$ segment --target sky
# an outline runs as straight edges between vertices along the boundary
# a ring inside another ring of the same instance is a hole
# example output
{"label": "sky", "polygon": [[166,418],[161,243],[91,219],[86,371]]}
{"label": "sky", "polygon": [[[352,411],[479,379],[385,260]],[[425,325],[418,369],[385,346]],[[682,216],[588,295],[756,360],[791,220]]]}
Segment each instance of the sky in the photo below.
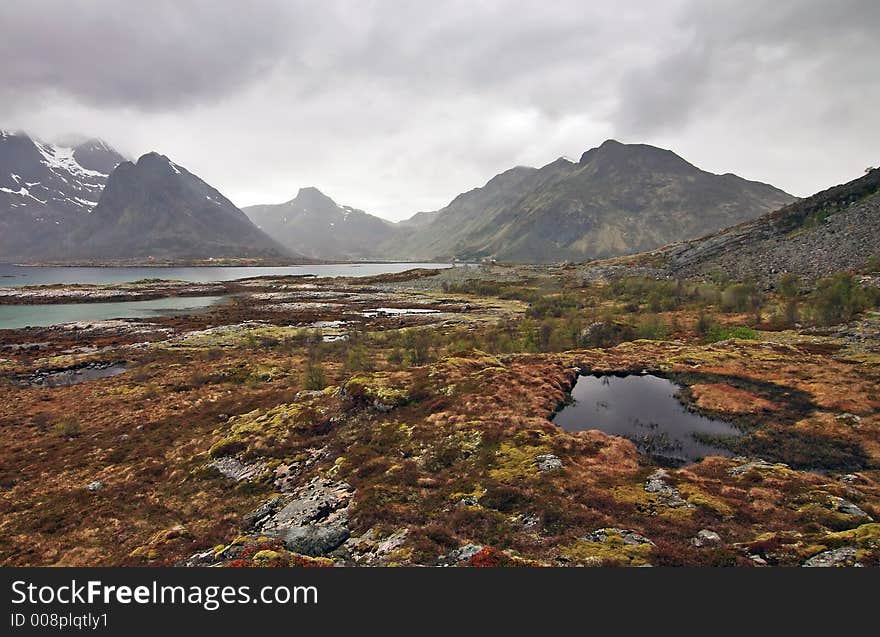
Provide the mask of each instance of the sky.
{"label": "sky", "polygon": [[259,0],[222,2],[193,0],[8,0],[0,3],[0,128],[26,131],[48,141],[79,135],[102,138],[132,158],[154,149],[200,176],[240,206],[288,201],[303,186],[315,186],[339,202],[394,220],[437,208],[514,165],[542,166],[563,155],[574,159],[608,138],[669,148],[703,169],[768,182],[800,197],[854,178],[880,163],[880,3],[875,0],[633,0],[621,2],[433,0]]}

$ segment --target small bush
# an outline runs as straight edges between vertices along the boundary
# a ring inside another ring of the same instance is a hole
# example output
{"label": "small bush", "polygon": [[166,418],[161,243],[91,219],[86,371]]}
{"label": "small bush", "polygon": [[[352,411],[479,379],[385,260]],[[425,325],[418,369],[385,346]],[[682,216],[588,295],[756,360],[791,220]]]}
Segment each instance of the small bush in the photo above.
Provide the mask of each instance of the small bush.
{"label": "small bush", "polygon": [[722,293],[721,298],[722,307],[725,311],[734,312],[742,312],[753,311],[761,306],[762,300],[760,293],[753,284],[747,283],[736,283],[726,287]]}
{"label": "small bush", "polygon": [[658,340],[663,340],[668,339],[670,332],[669,326],[656,315],[651,315],[642,319],[636,327],[635,331],[637,337],[641,339]]}
{"label": "small bush", "polygon": [[310,356],[307,362],[303,378],[303,385],[306,390],[323,390],[327,385],[325,372],[322,364],[317,358]]}
{"label": "small bush", "polygon": [[851,320],[857,314],[876,304],[878,300],[878,291],[865,289],[856,281],[852,274],[846,273],[840,273],[833,276],[820,280],[810,298],[811,307],[815,321],[822,325],[831,325]]}
{"label": "small bush", "polygon": [[57,435],[67,438],[71,438],[79,436],[81,432],[80,424],[76,417],[72,415],[66,415],[54,425],[53,430]]}
{"label": "small bush", "polygon": [[779,278],[777,282],[776,288],[778,292],[783,299],[792,299],[797,297],[801,286],[800,279],[795,275],[791,273],[784,273]]}

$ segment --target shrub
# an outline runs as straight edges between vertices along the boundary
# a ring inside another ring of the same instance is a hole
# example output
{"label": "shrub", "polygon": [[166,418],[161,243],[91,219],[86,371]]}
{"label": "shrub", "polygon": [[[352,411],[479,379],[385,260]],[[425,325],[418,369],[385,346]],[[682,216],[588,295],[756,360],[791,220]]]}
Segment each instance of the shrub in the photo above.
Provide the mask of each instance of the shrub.
{"label": "shrub", "polygon": [[638,338],[653,340],[664,340],[668,338],[670,333],[670,329],[668,325],[655,315],[644,317],[636,327],[636,334]]}
{"label": "shrub", "polygon": [[784,273],[778,279],[776,287],[778,292],[783,299],[792,299],[797,296],[800,288],[800,279],[795,275],[791,273]]}
{"label": "shrub", "polygon": [[867,273],[875,273],[880,272],[880,254],[877,254],[870,257],[865,263],[862,270]]}
{"label": "shrub", "polygon": [[745,312],[759,308],[762,301],[760,293],[752,283],[736,283],[726,287],[722,293],[721,298],[721,303],[724,310],[735,312]]}
{"label": "shrub", "polygon": [[62,418],[54,425],[53,430],[58,435],[66,438],[70,438],[79,436],[81,432],[80,424],[76,417],[72,415],[67,415]]}
{"label": "shrub", "polygon": [[351,372],[366,371],[370,371],[372,366],[370,360],[366,347],[361,344],[357,344],[350,347],[347,354],[346,363],[346,369]]}
{"label": "shrub", "polygon": [[717,326],[717,321],[700,311],[695,327],[696,330],[699,335],[704,336],[708,334],[713,327]]}
{"label": "shrub", "polygon": [[810,298],[811,306],[815,321],[823,325],[830,325],[851,320],[855,315],[877,303],[878,293],[873,290],[869,291],[858,284],[853,275],[846,273],[840,273],[833,276],[820,280]]}
{"label": "shrub", "polygon": [[303,384],[305,389],[310,390],[322,390],[327,386],[326,377],[322,363],[315,356],[309,356],[304,373]]}
{"label": "shrub", "polygon": [[408,364],[416,366],[423,365],[429,362],[429,357],[431,341],[431,336],[428,330],[411,329],[405,331],[403,335],[403,343],[406,353],[406,357]]}

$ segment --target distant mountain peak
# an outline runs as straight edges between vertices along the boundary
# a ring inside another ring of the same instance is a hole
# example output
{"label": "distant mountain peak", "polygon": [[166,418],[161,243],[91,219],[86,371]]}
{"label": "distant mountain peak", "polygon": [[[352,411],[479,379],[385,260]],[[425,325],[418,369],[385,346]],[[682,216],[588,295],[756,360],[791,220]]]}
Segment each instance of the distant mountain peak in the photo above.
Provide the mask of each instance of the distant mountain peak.
{"label": "distant mountain peak", "polygon": [[393,230],[393,224],[351,206],[337,204],[334,200],[313,186],[300,188],[295,198],[283,204],[248,206],[244,211],[255,224],[295,252],[316,258],[339,258],[352,259],[374,257],[377,246],[389,237]]}
{"label": "distant mountain peak", "polygon": [[75,237],[76,246],[84,255],[117,258],[156,256],[179,258],[227,257],[277,257],[285,255],[284,249],[252,224],[245,214],[214,188],[195,175],[158,152],[147,152],[135,162],[122,162],[111,175],[90,220]]}
{"label": "distant mountain peak", "polygon": [[647,144],[626,144],[613,139],[608,139],[599,146],[586,151],[580,158],[579,164],[584,166],[593,163],[607,167],[620,167],[629,170],[638,169],[652,171],[680,172],[690,170],[700,170],[672,151]]}
{"label": "distant mountain peak", "polygon": [[299,188],[297,195],[291,202],[303,207],[324,208],[332,207],[337,208],[338,206],[334,200],[325,194],[316,187],[312,186]]}

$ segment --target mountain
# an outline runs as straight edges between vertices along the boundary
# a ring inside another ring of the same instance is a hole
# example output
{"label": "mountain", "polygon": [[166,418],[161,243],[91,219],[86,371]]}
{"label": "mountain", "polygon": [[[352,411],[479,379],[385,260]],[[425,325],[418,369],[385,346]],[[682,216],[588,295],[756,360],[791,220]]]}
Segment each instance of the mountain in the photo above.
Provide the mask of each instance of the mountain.
{"label": "mountain", "polygon": [[301,188],[295,198],[285,203],[274,205],[257,205],[244,208],[245,213],[260,228],[290,250],[313,258],[332,259],[360,259],[381,257],[381,253],[377,252],[378,245],[391,237],[395,230],[394,224],[349,206],[340,206],[315,187]]}
{"label": "mountain", "polygon": [[115,259],[151,257],[176,259],[220,257],[283,257],[290,253],[251,223],[247,216],[219,192],[201,179],[162,155],[153,152],[143,155],[134,163],[126,161],[118,165],[109,177],[98,204],[73,234],[67,246],[67,254],[72,257],[95,259]]}
{"label": "mountain", "polygon": [[58,255],[61,246],[73,229],[78,226],[96,205],[109,175],[125,158],[103,141],[94,139],[70,146],[46,143],[32,138],[25,134],[0,131],[0,261],[17,259],[50,258]]}
{"label": "mountain", "polygon": [[460,195],[425,224],[403,229],[403,235],[383,247],[399,258],[428,259],[475,259],[491,256],[507,262],[539,262],[578,261],[641,252],[687,238],[693,238],[753,218],[793,201],[794,197],[770,185],[746,180],[732,174],[717,175],[699,169],[669,150],[638,144],[629,145],[610,140],[584,153],[577,163],[561,158],[541,168],[516,167],[495,177],[484,186]]}
{"label": "mountain", "polygon": [[752,278],[771,286],[783,272],[791,272],[805,279],[816,279],[843,270],[862,267],[871,256],[880,256],[877,238],[880,234],[880,169],[872,169],[863,176],[845,184],[836,186],[752,220],[699,239],[680,243],[666,248],[653,257],[665,260],[669,274],[673,276],[705,276],[723,272],[736,280]]}

